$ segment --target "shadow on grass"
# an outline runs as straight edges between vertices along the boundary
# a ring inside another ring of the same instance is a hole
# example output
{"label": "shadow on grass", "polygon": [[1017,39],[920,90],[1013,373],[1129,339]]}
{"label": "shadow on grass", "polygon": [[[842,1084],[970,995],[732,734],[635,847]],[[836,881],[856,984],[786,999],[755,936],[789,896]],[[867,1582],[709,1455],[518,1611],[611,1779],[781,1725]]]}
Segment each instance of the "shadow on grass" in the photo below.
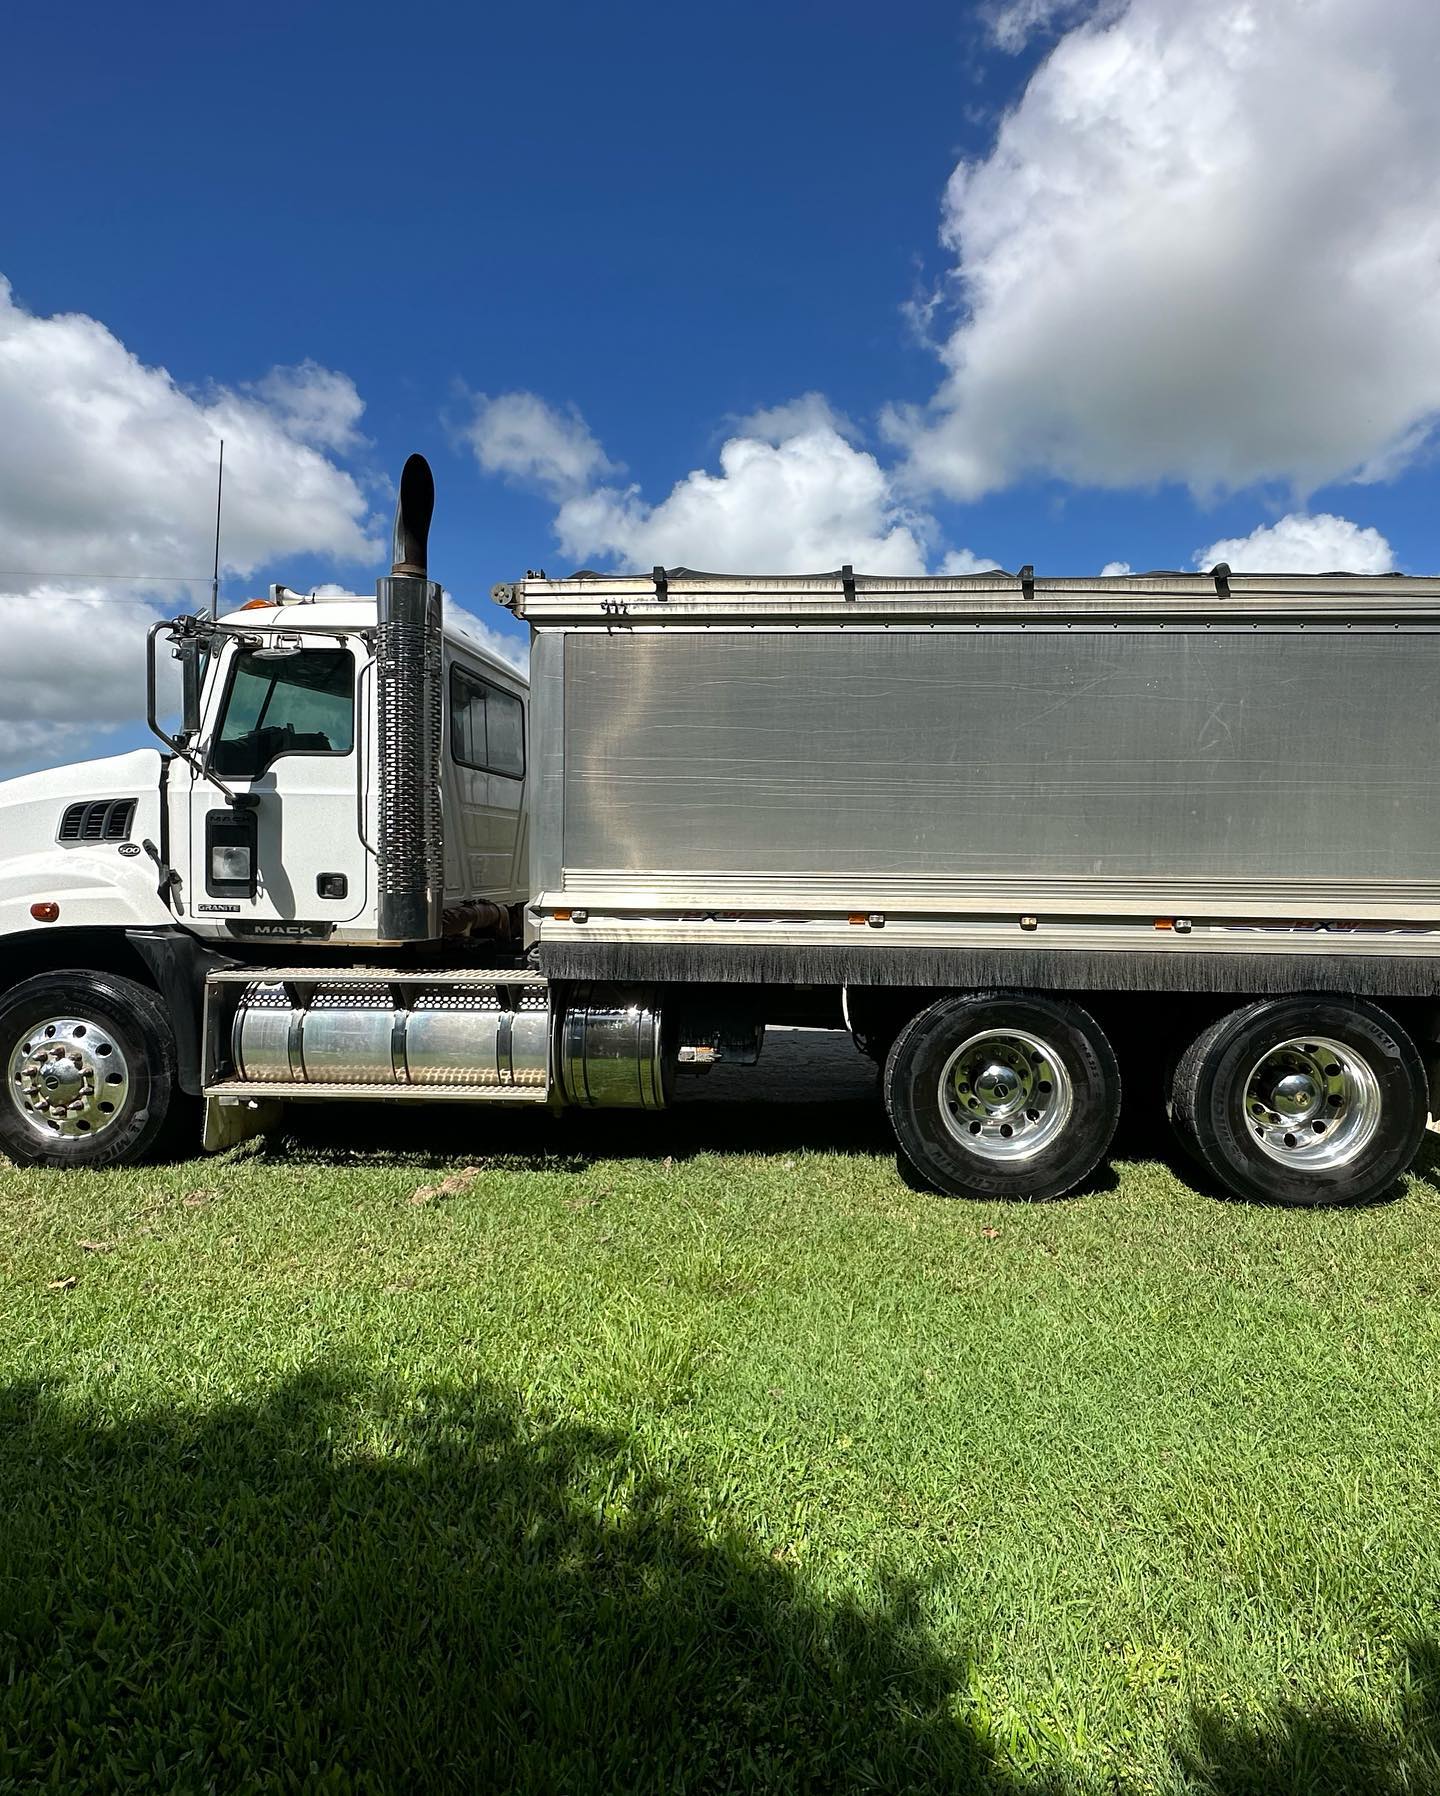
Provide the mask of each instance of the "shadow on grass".
{"label": "shadow on grass", "polygon": [[1195,1712],[1173,1759],[1188,1788],[1212,1796],[1379,1796],[1415,1796],[1440,1789],[1440,1646],[1429,1640],[1413,1642],[1403,1649],[1400,1680],[1391,1727],[1380,1727],[1334,1706],[1280,1705],[1259,1721],[1248,1722],[1203,1709]]}
{"label": "shadow on grass", "polygon": [[787,1569],[751,1544],[706,1535],[679,1494],[645,1472],[623,1438],[583,1427],[537,1424],[488,1390],[370,1398],[364,1411],[323,1378],[300,1377],[256,1405],[193,1417],[173,1413],[105,1428],[73,1420],[33,1389],[0,1395],[0,1571],[0,1788],[39,1784],[94,1790],[306,1788],[353,1791],[1014,1790],[973,1735],[947,1715],[947,1698],[965,1669],[946,1662],[928,1639],[912,1592],[895,1588],[873,1610],[816,1602]]}
{"label": "shadow on grass", "polygon": [[[988,1791],[1034,1796],[1127,1787],[1124,1777],[1017,1776],[956,1712],[969,1667],[936,1646],[915,1591],[893,1586],[871,1608],[822,1601],[757,1543],[713,1533],[624,1436],[527,1415],[490,1389],[358,1394],[321,1375],[300,1375],[255,1403],[197,1415],[175,1410],[110,1426],[77,1418],[37,1386],[0,1392],[0,1788],[228,1790],[613,1792]],[[1396,1729],[1384,1736],[1340,1713],[1284,1710],[1258,1726],[1198,1713],[1145,1785],[1229,1796],[1276,1792],[1392,1795],[1436,1787],[1436,1652],[1415,1651]]]}
{"label": "shadow on grass", "polygon": [[[367,1103],[289,1106],[282,1130],[256,1151],[284,1161],[299,1151],[308,1158],[339,1166],[374,1161],[430,1166],[458,1158],[479,1159],[500,1171],[577,1171],[614,1159],[685,1160],[704,1154],[786,1154],[809,1151],[884,1158],[909,1190],[941,1197],[898,1151],[882,1103],[878,1071],[841,1032],[775,1030],[756,1068],[721,1068],[704,1077],[679,1077],[671,1106],[662,1112],[512,1109],[456,1103],[404,1106]],[[1232,1194],[1184,1151],[1165,1118],[1157,1060],[1146,1061],[1132,1043],[1122,1066],[1124,1097],[1119,1127],[1107,1155],[1084,1181],[1056,1202],[1080,1201],[1119,1189],[1114,1161],[1159,1161],[1191,1189],[1214,1200],[1254,1207],[1288,1207]],[[1432,1180],[1440,1169],[1440,1138],[1427,1133],[1413,1171]],[[1404,1180],[1365,1204],[1351,1207],[1369,1210],[1405,1195]]]}
{"label": "shadow on grass", "polygon": [[783,1104],[677,1106],[658,1113],[611,1110],[590,1112],[504,1111],[450,1104],[407,1111],[359,1105],[349,1117],[338,1106],[290,1107],[282,1129],[262,1151],[285,1159],[296,1147],[308,1156],[344,1164],[360,1159],[435,1160],[465,1156],[513,1170],[582,1170],[589,1164],[616,1159],[685,1160],[704,1154],[774,1154],[810,1151],[869,1155],[894,1153],[894,1141],[879,1105],[798,1102]]}
{"label": "shadow on grass", "polygon": [[760,1154],[814,1151],[893,1156],[894,1144],[880,1099],[876,1072],[842,1033],[776,1031],[758,1067],[720,1068],[704,1076],[679,1076],[671,1105],[663,1111],[527,1111],[454,1104],[415,1106],[351,1105],[291,1106],[273,1152],[280,1152],[286,1135],[310,1155],[344,1163],[360,1157],[476,1157],[516,1170],[582,1169],[590,1163],[615,1159],[685,1160],[703,1154]]}

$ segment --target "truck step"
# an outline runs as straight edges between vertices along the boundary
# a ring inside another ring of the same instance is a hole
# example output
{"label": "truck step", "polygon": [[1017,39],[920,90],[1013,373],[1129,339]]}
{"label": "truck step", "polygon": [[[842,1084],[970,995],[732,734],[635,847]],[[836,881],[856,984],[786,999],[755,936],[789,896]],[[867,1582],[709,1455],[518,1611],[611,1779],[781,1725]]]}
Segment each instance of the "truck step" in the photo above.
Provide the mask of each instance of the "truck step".
{"label": "truck step", "polygon": [[516,970],[474,967],[461,970],[443,969],[391,968],[367,965],[289,967],[237,966],[209,972],[208,984],[251,984],[262,982],[305,984],[386,983],[434,986],[498,985],[541,988],[549,983],[544,974],[530,969]]}
{"label": "truck step", "polygon": [[423,1101],[456,1103],[485,1102],[510,1106],[547,1104],[550,1094],[545,1086],[420,1085],[408,1083],[360,1083],[223,1080],[205,1087],[205,1095],[225,1103],[271,1099],[308,1099],[328,1101],[353,1099]]}

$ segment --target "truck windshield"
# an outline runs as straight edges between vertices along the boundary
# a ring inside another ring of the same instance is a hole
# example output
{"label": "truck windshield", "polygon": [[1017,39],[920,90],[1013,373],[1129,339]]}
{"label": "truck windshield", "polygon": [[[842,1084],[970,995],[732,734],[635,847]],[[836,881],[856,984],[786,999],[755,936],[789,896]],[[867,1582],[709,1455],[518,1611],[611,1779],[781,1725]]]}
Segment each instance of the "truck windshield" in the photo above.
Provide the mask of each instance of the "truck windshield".
{"label": "truck windshield", "polygon": [[224,709],[211,753],[211,767],[220,776],[255,778],[283,755],[346,755],[352,749],[354,728],[354,657],[347,649],[308,649],[280,658],[267,658],[246,650],[238,651],[232,663]]}

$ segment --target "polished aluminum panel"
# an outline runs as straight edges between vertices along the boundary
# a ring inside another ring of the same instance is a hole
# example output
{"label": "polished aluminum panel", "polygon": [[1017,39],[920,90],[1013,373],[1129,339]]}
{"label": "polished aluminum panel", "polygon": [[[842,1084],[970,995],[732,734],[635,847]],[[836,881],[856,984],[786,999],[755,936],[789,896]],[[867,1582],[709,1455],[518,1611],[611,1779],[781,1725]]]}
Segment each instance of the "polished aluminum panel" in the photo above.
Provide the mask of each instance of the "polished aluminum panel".
{"label": "polished aluminum panel", "polygon": [[1440,634],[1403,628],[1128,628],[667,630],[565,633],[564,865],[633,873],[1018,879],[1440,880],[1440,792],[1431,758],[1440,674]]}
{"label": "polished aluminum panel", "polygon": [[567,633],[557,632],[533,633],[530,662],[530,761],[527,773],[527,796],[530,819],[530,886],[533,893],[561,885],[564,789],[564,670]]}
{"label": "polished aluminum panel", "polygon": [[550,1053],[551,1019],[548,992],[523,994],[518,1008],[512,1013],[510,1059],[513,1085],[544,1088],[548,1085]]}
{"label": "polished aluminum panel", "polygon": [[389,984],[372,981],[317,983],[299,1004],[292,1004],[284,986],[273,980],[248,986],[238,1003],[230,1033],[235,1072],[243,1082],[341,1087],[352,1085],[547,1089],[549,1080],[550,1001],[547,987],[522,978],[511,987],[438,981],[434,987],[399,986],[407,1002],[396,1007]]}
{"label": "polished aluminum panel", "polygon": [[407,1015],[404,1034],[404,1056],[410,1082],[419,1085],[545,1086],[548,1076],[549,1001],[545,991],[525,992],[518,1012],[503,1004],[500,991],[492,987],[473,992],[440,989],[417,994]]}
{"label": "polished aluminum panel", "polygon": [[1395,575],[1313,574],[1252,574],[1220,567],[1207,574],[1160,571],[1116,577],[1026,577],[996,569],[968,575],[882,576],[836,572],[811,575],[749,576],[671,571],[662,588],[651,575],[581,574],[562,579],[533,578],[495,589],[493,596],[543,631],[565,625],[595,623],[611,629],[713,625],[840,624],[890,627],[966,620],[1026,624],[1050,620],[1160,624],[1185,620],[1248,627],[1252,619],[1287,624],[1321,620],[1434,619],[1440,616],[1440,578]]}
{"label": "polished aluminum panel", "polygon": [[231,1053],[238,1076],[249,1082],[286,1082],[301,1076],[301,1070],[291,1063],[291,1042],[294,1013],[280,983],[260,982],[248,987],[237,1006],[231,1028]]}
{"label": "polished aluminum panel", "polygon": [[309,1081],[355,1083],[385,1083],[393,1080],[392,1053],[395,1013],[384,984],[325,986],[315,991],[310,1006],[300,1013],[300,1044],[304,1078]]}
{"label": "polished aluminum panel", "polygon": [[663,1108],[667,1102],[669,1067],[662,1040],[662,1018],[652,992],[609,987],[578,989],[564,1012],[560,1032],[562,1089],[568,1102],[581,1107]]}
{"label": "polished aluminum panel", "polygon": [[477,993],[457,991],[416,994],[407,1018],[405,1032],[405,1063],[411,1083],[501,1085],[499,1044],[502,1020],[509,1017],[493,987]]}

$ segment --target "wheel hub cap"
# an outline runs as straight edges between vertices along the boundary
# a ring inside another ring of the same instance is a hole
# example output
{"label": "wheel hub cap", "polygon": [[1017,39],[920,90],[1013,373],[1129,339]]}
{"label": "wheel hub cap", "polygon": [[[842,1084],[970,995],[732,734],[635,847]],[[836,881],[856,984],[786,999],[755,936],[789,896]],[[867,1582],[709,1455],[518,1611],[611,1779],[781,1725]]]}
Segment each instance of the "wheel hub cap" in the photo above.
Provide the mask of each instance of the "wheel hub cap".
{"label": "wheel hub cap", "polygon": [[1274,1087],[1271,1100],[1274,1108],[1284,1115],[1294,1118],[1305,1118],[1314,1110],[1319,1092],[1319,1088],[1314,1080],[1305,1073],[1291,1072],[1281,1077]]}
{"label": "wheel hub cap", "polygon": [[1289,1039],[1268,1050],[1254,1065],[1245,1084],[1242,1100],[1246,1126],[1264,1154],[1290,1167],[1323,1170],[1348,1165],[1360,1155],[1378,1128],[1382,1107],[1379,1083],[1373,1068],[1356,1050],[1330,1038],[1309,1036]]}
{"label": "wheel hub cap", "polygon": [[1019,1069],[993,1061],[975,1076],[973,1088],[979,1102],[994,1114],[1012,1111],[1023,1101],[1024,1077]]}
{"label": "wheel hub cap", "polygon": [[28,1126],[41,1137],[81,1137],[98,1135],[113,1124],[129,1095],[131,1077],[126,1056],[103,1024],[90,1019],[59,1015],[34,1025],[14,1046],[8,1062],[7,1095]]}
{"label": "wheel hub cap", "polygon": [[1051,1046],[1041,1038],[1016,1030],[987,1030],[969,1038],[950,1055],[939,1077],[940,1112],[951,1135],[968,1150],[985,1159],[1010,1163],[1033,1158],[1056,1137],[1068,1120],[1073,1106],[1073,1087],[1067,1070]]}

